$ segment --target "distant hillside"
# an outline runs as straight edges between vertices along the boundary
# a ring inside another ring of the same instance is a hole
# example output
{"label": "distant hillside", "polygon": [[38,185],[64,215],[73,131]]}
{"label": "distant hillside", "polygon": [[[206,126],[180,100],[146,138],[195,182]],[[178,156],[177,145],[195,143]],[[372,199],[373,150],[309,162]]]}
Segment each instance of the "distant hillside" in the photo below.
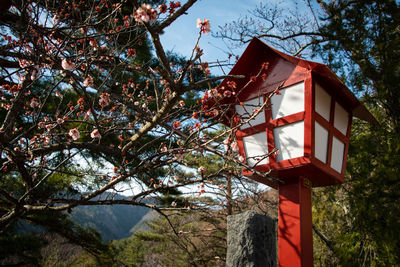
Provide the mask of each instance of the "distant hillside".
{"label": "distant hillside", "polygon": [[149,212],[148,208],[138,206],[120,205],[112,205],[108,206],[79,206],[72,211],[71,215],[71,219],[83,226],[87,227],[91,227],[99,231],[104,241],[109,241],[115,239],[119,239],[129,237],[131,234],[130,230]]}
{"label": "distant hillside", "polygon": [[140,232],[148,230],[150,228],[147,224],[147,222],[149,222],[153,220],[159,216],[159,215],[155,210],[151,210],[143,216],[140,221],[136,223],[134,227],[131,228],[130,232],[131,234],[135,234],[136,232]]}

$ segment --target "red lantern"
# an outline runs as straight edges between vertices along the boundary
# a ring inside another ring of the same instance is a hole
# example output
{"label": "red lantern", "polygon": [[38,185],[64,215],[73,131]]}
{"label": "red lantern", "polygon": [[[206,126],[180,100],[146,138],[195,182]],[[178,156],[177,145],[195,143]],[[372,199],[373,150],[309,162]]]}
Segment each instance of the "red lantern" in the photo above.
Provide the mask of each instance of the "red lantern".
{"label": "red lantern", "polygon": [[[325,186],[343,183],[352,118],[354,116],[372,123],[377,123],[374,118],[341,81],[326,65],[287,55],[272,48],[255,38],[251,42],[231,71],[229,75],[245,75],[244,79],[225,79],[219,87],[219,91],[224,97],[218,101],[209,101],[207,105],[227,105],[231,107],[225,116],[231,118],[239,115],[243,124],[237,129],[236,136],[240,153],[245,159],[248,165],[261,172],[269,172],[272,177],[279,178],[283,183],[272,182],[252,172],[244,170],[244,175],[275,188],[279,190],[279,266],[312,266],[311,187]],[[227,118],[224,122],[230,126],[235,126]],[[223,94],[225,89],[232,93]]]}

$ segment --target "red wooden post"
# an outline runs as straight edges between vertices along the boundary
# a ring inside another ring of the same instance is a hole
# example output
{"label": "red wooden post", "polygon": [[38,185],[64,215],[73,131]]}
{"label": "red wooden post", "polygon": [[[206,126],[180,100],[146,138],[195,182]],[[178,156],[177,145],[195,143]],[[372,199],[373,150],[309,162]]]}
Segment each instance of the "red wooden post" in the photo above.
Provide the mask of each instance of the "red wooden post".
{"label": "red wooden post", "polygon": [[311,184],[308,179],[301,177],[297,177],[289,180],[285,180],[285,184],[279,184],[279,212],[278,249],[279,267],[308,267],[313,266],[313,251],[312,228],[311,195]]}

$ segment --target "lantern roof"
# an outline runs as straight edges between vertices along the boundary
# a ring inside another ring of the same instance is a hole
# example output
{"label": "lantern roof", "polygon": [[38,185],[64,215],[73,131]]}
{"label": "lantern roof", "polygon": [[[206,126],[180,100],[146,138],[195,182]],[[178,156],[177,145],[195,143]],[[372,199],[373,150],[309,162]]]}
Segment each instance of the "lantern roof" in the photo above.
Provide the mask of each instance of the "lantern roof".
{"label": "lantern roof", "polygon": [[237,84],[237,88],[240,89],[249,81],[250,77],[255,75],[259,72],[260,66],[267,61],[270,65],[266,81],[262,84],[259,82],[254,83],[253,90],[250,88],[239,93],[238,97],[244,99],[249,99],[254,96],[273,92],[281,83],[281,85],[288,79],[294,76],[300,76],[310,72],[320,80],[329,85],[326,88],[331,94],[342,100],[355,117],[373,124],[379,124],[374,117],[327,65],[303,59],[286,54],[271,47],[257,38],[253,38],[244,52],[228,75],[243,75],[247,78],[241,79],[235,79],[227,78],[221,84],[221,86],[226,85],[228,81],[234,80]]}

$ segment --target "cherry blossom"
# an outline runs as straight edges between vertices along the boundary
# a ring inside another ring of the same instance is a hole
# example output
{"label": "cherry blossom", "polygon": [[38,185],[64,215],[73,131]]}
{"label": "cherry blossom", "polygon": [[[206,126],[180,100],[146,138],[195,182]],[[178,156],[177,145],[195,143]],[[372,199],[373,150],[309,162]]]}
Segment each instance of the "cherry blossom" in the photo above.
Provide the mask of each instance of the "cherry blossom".
{"label": "cherry blossom", "polygon": [[47,136],[45,136],[44,139],[44,144],[49,144],[50,142],[50,138]]}
{"label": "cherry blossom", "polygon": [[199,18],[198,17],[197,22],[196,24],[198,29],[199,27],[202,32],[207,34],[210,33],[211,29],[210,31],[210,23],[208,19],[204,19],[203,21]]}
{"label": "cherry blossom", "polygon": [[47,124],[45,127],[47,130],[48,131],[52,130],[53,129],[55,125],[53,124]]}
{"label": "cherry blossom", "polygon": [[[165,27],[187,12],[189,4],[182,5],[176,0],[160,2],[161,6],[139,3],[133,11],[131,1],[93,1],[93,8],[88,8],[85,1],[69,1],[70,6],[53,8],[47,11],[45,6],[40,5],[37,13],[27,10],[26,17],[16,14],[27,27],[16,27],[30,31],[28,35],[18,31],[10,37],[6,33],[2,35],[6,54],[10,53],[11,68],[5,67],[5,83],[0,86],[0,103],[3,111],[18,119],[5,122],[0,131],[11,137],[8,151],[16,155],[15,159],[10,158],[8,166],[0,166],[4,172],[18,171],[12,160],[24,162],[29,174],[35,173],[38,167],[45,166],[58,152],[72,158],[62,164],[78,164],[80,159],[92,151],[113,165],[94,173],[90,171],[90,166],[71,170],[86,183],[84,190],[98,193],[97,188],[107,188],[107,191],[117,190],[119,182],[139,180],[147,170],[168,167],[167,180],[161,175],[151,179],[149,183],[143,183],[143,198],[169,186],[178,187],[191,184],[197,185],[200,180],[209,180],[207,166],[196,165],[194,175],[186,173],[185,166],[192,166],[192,156],[206,156],[217,151],[227,160],[232,160],[232,155],[220,153],[218,143],[221,136],[213,134],[218,127],[213,127],[220,116],[232,121],[239,116],[225,111],[231,108],[224,104],[224,91],[232,97],[242,89],[231,80],[223,86],[213,88],[206,80],[215,64],[202,61],[203,50],[197,43],[193,48],[193,60],[173,60],[169,58],[162,62],[171,72],[161,67],[150,67],[146,59],[148,47],[156,47],[161,33]],[[57,208],[73,202],[42,206],[46,199],[37,198],[28,191],[27,197],[32,197],[32,204],[46,209]],[[210,33],[210,20],[197,19],[198,37]],[[54,171],[48,167],[37,173],[37,181],[48,175],[59,175],[63,168],[60,164]],[[238,145],[231,139],[226,144],[228,151],[237,151]],[[167,207],[180,207],[179,201],[171,199]],[[144,168],[136,168],[136,157],[145,162]],[[37,6],[31,1],[23,1],[29,9]],[[205,194],[204,184],[194,193]],[[82,16],[76,16],[73,10],[79,10]],[[162,47],[157,47],[161,55],[165,54]],[[268,72],[264,70],[256,76],[261,79],[261,75]],[[91,187],[91,181],[102,184]],[[224,170],[230,170],[232,165],[225,165]],[[16,69],[15,74],[7,76],[6,70],[12,73]],[[158,52],[150,56],[156,60]],[[105,142],[106,137],[115,142]],[[21,101],[13,100],[17,95]],[[48,202],[54,204],[54,198]],[[33,186],[27,182],[26,187]]]}
{"label": "cherry blossom", "polygon": [[218,97],[218,90],[215,88],[211,89],[206,92],[211,96],[216,97]]}
{"label": "cherry blossom", "polygon": [[46,127],[45,122],[42,121],[38,123],[38,127],[43,129],[44,128]]}
{"label": "cherry blossom", "polygon": [[139,7],[135,12],[135,16],[134,14],[135,21],[140,22],[144,22],[146,23],[150,21],[151,20],[155,20],[157,17],[157,11],[150,6],[152,5],[143,3],[141,7]]}
{"label": "cherry blossom", "polygon": [[237,85],[235,81],[227,81],[227,86],[233,89],[237,88]]}
{"label": "cherry blossom", "polygon": [[69,131],[69,135],[71,136],[73,140],[77,140],[80,136],[80,133],[78,129],[76,128],[74,128]]}
{"label": "cherry blossom", "polygon": [[239,151],[239,147],[236,141],[234,142],[232,142],[230,146],[232,150],[232,151],[237,152]]}
{"label": "cherry blossom", "polygon": [[167,12],[167,6],[164,4],[160,5],[158,7],[160,13],[162,14]]}
{"label": "cherry blossom", "polygon": [[99,133],[98,129],[96,129],[92,131],[90,135],[92,137],[90,138],[96,139],[96,138],[100,139],[101,138],[100,131]]}
{"label": "cherry blossom", "polygon": [[166,146],[164,144],[161,149],[162,152],[167,152],[168,150]]}
{"label": "cherry blossom", "polygon": [[36,108],[39,104],[38,99],[36,98],[32,98],[31,103],[30,101],[30,105],[32,108]]}
{"label": "cherry blossom", "polygon": [[228,90],[225,90],[223,94],[224,94],[225,97],[231,97],[232,96],[232,92]]}
{"label": "cherry blossom", "polygon": [[84,80],[83,85],[86,87],[92,87],[93,85],[93,79],[90,75]]}
{"label": "cherry blossom", "polygon": [[230,138],[226,138],[223,142],[225,150],[228,150],[230,142]]}
{"label": "cherry blossom", "polygon": [[75,64],[70,61],[68,61],[64,58],[63,57],[62,62],[61,64],[63,69],[66,70],[74,71],[75,69]]}
{"label": "cherry blossom", "polygon": [[103,108],[109,105],[110,104],[110,100],[109,95],[108,93],[103,93],[100,98],[99,103],[99,105]]}
{"label": "cherry blossom", "polygon": [[18,59],[19,65],[21,68],[26,68],[34,64],[30,61],[23,59]]}
{"label": "cherry blossom", "polygon": [[170,15],[174,13],[176,8],[177,8],[181,7],[181,3],[179,1],[175,3],[176,2],[171,1],[169,4],[169,11]]}

